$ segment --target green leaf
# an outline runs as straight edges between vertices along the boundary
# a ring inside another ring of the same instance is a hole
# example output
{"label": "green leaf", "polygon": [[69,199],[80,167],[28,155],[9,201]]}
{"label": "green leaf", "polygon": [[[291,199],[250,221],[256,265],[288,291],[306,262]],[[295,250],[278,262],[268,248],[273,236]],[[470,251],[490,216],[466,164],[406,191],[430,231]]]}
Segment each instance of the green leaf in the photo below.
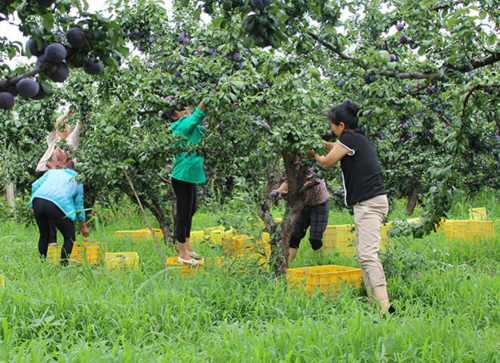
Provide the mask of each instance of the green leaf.
{"label": "green leaf", "polygon": [[445,100],[450,95],[451,91],[446,91],[448,92],[443,92],[441,95],[441,100]]}
{"label": "green leaf", "polygon": [[53,27],[54,23],[54,19],[52,13],[48,13],[42,16],[42,24],[44,28],[48,31],[50,31]]}
{"label": "green leaf", "polygon": [[319,79],[320,79],[320,73],[316,67],[309,67],[307,71],[308,71],[308,73],[312,75],[314,78]]}

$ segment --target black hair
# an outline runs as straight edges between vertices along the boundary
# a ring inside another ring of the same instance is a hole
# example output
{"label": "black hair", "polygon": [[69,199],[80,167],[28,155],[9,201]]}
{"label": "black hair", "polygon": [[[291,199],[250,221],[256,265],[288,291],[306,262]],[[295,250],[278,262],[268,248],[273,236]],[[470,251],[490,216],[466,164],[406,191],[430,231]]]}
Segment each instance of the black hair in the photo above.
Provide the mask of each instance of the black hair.
{"label": "black hair", "polygon": [[67,162],[66,167],[68,169],[70,169],[76,171],[76,169],[75,164],[73,160],[71,160]]}
{"label": "black hair", "polygon": [[355,130],[359,129],[359,121],[357,115],[360,109],[353,104],[349,105],[342,104],[337,106],[336,106],[329,110],[327,115],[327,119],[333,124],[338,125],[343,122],[346,130]]}
{"label": "black hair", "polygon": [[174,119],[171,117],[176,116],[176,111],[180,111],[184,108],[179,104],[175,105],[177,106],[172,106],[164,112],[161,116],[164,119],[173,123],[174,122],[178,121],[178,119]]}

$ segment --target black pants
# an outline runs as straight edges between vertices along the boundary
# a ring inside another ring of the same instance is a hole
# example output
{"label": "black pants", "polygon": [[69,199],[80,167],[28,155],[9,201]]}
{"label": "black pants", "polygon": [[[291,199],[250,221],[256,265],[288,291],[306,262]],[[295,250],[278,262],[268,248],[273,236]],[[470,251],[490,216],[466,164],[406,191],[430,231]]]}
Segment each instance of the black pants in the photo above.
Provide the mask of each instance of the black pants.
{"label": "black pants", "polygon": [[57,229],[55,225],[52,221],[49,220],[49,225],[50,229],[49,240],[50,243],[54,242],[57,243]]}
{"label": "black pants", "polygon": [[175,239],[180,243],[186,243],[186,238],[190,236],[191,227],[192,223],[192,219],[196,211],[197,201],[197,188],[196,184],[182,181],[172,178],[172,184],[176,198],[176,208]]}
{"label": "black pants", "polygon": [[66,264],[72,250],[74,241],[76,240],[74,222],[66,217],[65,213],[55,204],[51,201],[39,198],[35,198],[33,201],[33,208],[36,221],[39,229],[40,235],[38,246],[40,256],[46,257],[49,243],[50,242],[50,222],[53,222],[56,228],[63,234],[64,242],[61,253],[61,259],[63,260],[63,264]]}

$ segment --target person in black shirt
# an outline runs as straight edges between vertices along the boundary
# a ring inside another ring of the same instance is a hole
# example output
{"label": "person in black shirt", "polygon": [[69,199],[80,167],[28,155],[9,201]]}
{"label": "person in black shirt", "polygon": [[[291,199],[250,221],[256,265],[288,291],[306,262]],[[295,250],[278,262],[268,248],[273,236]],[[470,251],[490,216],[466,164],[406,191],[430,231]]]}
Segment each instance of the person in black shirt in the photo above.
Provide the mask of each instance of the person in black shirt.
{"label": "person in black shirt", "polygon": [[[372,141],[366,137],[359,128],[357,114],[358,110],[355,106],[340,105],[331,109],[327,116],[332,130],[340,139],[335,145],[328,143],[324,146],[329,152],[324,156],[314,154],[316,160],[323,168],[331,168],[340,161],[345,193],[345,204],[354,210],[356,237],[356,256],[363,273],[363,280],[366,287],[370,303],[373,303],[373,295],[380,305],[381,313],[393,313],[394,309],[390,306],[389,301],[384,270],[378,255],[381,237],[380,232],[382,223],[389,210],[386,190],[380,168],[376,149]],[[313,156],[313,150],[308,156]]]}

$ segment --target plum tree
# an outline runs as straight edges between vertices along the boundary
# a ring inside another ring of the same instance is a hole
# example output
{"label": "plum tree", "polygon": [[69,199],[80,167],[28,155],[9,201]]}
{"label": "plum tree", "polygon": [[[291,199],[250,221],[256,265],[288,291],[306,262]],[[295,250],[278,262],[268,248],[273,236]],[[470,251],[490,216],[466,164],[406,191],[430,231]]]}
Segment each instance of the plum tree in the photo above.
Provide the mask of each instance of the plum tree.
{"label": "plum tree", "polygon": [[69,44],[73,47],[77,48],[81,48],[85,46],[87,40],[83,31],[81,28],[70,28],[66,33],[66,38]]}
{"label": "plum tree", "polygon": [[[122,32],[117,23],[97,14],[86,11],[81,0],[69,0],[62,2],[58,2],[46,0],[35,0],[24,3],[20,6],[0,6],[0,19],[13,19],[12,24],[17,26],[23,35],[29,38],[26,44],[26,54],[38,57],[33,70],[21,64],[13,69],[4,62],[18,55],[24,55],[18,41],[11,41],[7,38],[3,38],[3,42],[0,48],[0,66],[3,70],[4,80],[0,79],[0,90],[9,90],[15,97],[16,84],[22,79],[32,77],[42,72],[38,79],[42,82],[50,79],[48,75],[53,73],[56,69],[55,63],[59,63],[67,57],[67,64],[75,68],[82,67],[90,55],[97,57],[112,70],[116,70],[119,66],[120,59],[128,54],[128,50],[124,45],[125,41],[122,37]],[[44,83],[44,90],[47,96],[52,95],[49,84]],[[66,33],[68,44],[62,44],[64,40],[62,34],[62,29],[68,29]],[[2,2],[8,5],[17,1]]]}
{"label": "plum tree", "polygon": [[30,79],[21,79],[17,84],[17,90],[20,96],[27,98],[29,98],[33,97],[37,95],[39,91],[39,86],[38,82],[35,81]]}

